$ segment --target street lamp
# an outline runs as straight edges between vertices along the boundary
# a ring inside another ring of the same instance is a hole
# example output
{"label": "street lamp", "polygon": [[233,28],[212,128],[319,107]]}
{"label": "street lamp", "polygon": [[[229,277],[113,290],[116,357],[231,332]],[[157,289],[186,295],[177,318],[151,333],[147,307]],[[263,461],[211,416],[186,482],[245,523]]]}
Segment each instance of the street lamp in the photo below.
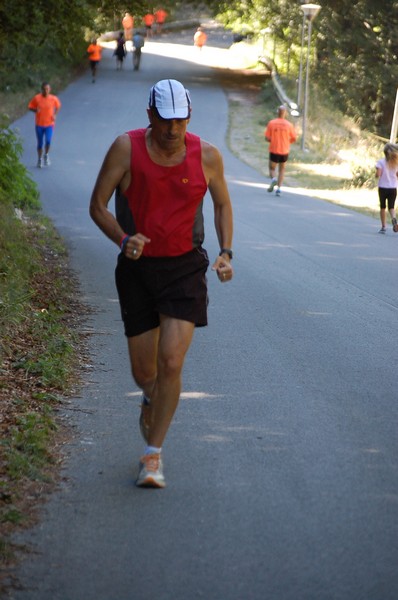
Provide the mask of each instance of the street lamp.
{"label": "street lamp", "polygon": [[301,106],[302,86],[303,57],[304,49],[304,43],[305,21],[305,15],[303,12],[303,18],[301,30],[301,43],[300,58],[299,73],[298,80],[297,101],[297,105],[300,110]]}
{"label": "street lamp", "polygon": [[301,8],[304,14],[304,18],[308,21],[308,45],[307,50],[306,73],[304,100],[303,121],[302,130],[301,149],[304,150],[305,149],[305,145],[306,125],[308,108],[309,86],[309,77],[310,55],[311,34],[312,30],[312,22],[317,15],[321,8],[321,6],[314,4],[302,4]]}

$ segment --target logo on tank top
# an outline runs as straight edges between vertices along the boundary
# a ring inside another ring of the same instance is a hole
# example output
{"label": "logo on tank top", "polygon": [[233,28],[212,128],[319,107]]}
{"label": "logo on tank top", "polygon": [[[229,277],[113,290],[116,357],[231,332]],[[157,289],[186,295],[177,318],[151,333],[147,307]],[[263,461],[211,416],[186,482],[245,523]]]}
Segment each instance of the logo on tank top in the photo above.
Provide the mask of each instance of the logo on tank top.
{"label": "logo on tank top", "polygon": [[182,178],[181,182],[182,180],[182,184],[183,183],[185,184],[189,182],[189,179],[187,178]]}

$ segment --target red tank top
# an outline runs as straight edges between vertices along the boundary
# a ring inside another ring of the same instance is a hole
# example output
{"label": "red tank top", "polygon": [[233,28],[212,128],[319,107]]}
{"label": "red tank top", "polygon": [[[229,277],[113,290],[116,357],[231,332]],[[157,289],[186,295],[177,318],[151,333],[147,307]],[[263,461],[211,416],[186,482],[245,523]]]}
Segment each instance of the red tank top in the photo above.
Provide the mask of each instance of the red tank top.
{"label": "red tank top", "polygon": [[204,232],[202,208],[207,186],[202,167],[200,137],[186,132],[186,156],[181,164],[170,167],[158,165],[151,160],[146,147],[144,128],[127,132],[131,141],[131,182],[124,195],[127,199],[129,208],[133,218],[133,225],[136,233],[142,233],[152,241],[144,246],[143,255],[152,257],[177,256],[188,252],[202,244],[204,239]]}

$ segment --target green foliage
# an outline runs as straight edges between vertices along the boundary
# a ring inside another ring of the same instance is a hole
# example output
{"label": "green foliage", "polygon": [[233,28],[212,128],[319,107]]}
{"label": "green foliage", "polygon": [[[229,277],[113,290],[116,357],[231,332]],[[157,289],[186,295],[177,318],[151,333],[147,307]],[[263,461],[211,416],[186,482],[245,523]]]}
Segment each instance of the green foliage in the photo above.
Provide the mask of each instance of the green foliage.
{"label": "green foliage", "polygon": [[0,117],[0,203],[8,203],[19,209],[38,209],[40,205],[38,198],[38,192],[35,184],[30,177],[26,168],[19,160],[22,153],[22,145],[20,139],[16,133],[7,126],[7,121],[5,117]]}
{"label": "green foliage", "polygon": [[[372,0],[331,0],[324,4],[312,24],[313,37],[312,48],[316,60],[312,60],[312,79],[320,84],[328,95],[333,95],[335,104],[345,113],[354,118],[364,127],[388,138],[393,113],[398,77],[398,0],[392,0],[382,3],[376,3]],[[263,38],[268,51],[272,43],[277,49],[276,61],[279,67],[299,69],[303,15],[299,3],[292,3],[287,0],[241,0],[234,2],[207,0],[210,7],[218,13],[223,23],[236,32],[250,31],[259,38]],[[305,50],[307,45],[305,34]]]}
{"label": "green foliage", "polygon": [[[31,213],[29,218],[16,219],[14,206],[10,203],[0,203],[0,367],[3,376],[2,415],[6,426],[0,444],[0,460],[2,481],[0,485],[0,523],[16,526],[27,518],[19,490],[34,481],[51,483],[51,470],[54,460],[52,445],[57,428],[54,416],[54,407],[59,404],[58,392],[67,392],[73,370],[76,363],[75,343],[78,334],[71,331],[66,312],[69,296],[72,292],[70,279],[66,278],[65,263],[66,251],[53,227],[40,213]],[[0,540],[0,560],[8,561],[12,549],[5,540]]]}
{"label": "green foliage", "polygon": [[[0,522],[5,523],[21,524],[24,520],[24,515],[17,509],[13,507],[12,507],[8,510],[4,511],[4,513],[0,515]],[[1,555],[1,551],[0,549],[0,553]]]}
{"label": "green foliage", "polygon": [[54,421],[50,414],[27,413],[19,418],[16,423],[11,432],[11,436],[3,442],[5,449],[5,458],[7,462],[7,469],[9,476],[13,479],[19,479],[22,477],[28,477],[34,480],[43,478],[42,470],[51,462],[51,456],[48,449],[48,443],[56,429]]}
{"label": "green foliage", "polygon": [[25,167],[19,160],[22,152],[22,146],[17,134],[6,126],[3,118],[0,133],[0,278],[0,332],[3,345],[6,341],[5,331],[9,328],[16,325],[19,321],[21,308],[30,298],[29,278],[33,276],[36,261],[40,264],[37,253],[34,247],[27,250],[26,229],[21,218],[17,218],[15,209],[27,211],[37,211],[40,207],[38,192]]}
{"label": "green foliage", "polygon": [[[0,76],[3,90],[10,88],[15,91],[29,85],[39,85],[43,79],[50,79],[51,75],[65,65],[73,65],[80,61],[84,55],[85,45],[83,34],[83,26],[90,24],[95,14],[94,3],[82,0],[77,1],[55,0],[37,0],[33,2],[25,2],[21,0],[3,0],[0,6]],[[30,65],[28,70],[25,65]]]}
{"label": "green foliage", "polygon": [[5,539],[4,538],[0,538],[0,562],[4,563],[5,564],[14,559],[15,553],[14,555],[14,550],[10,543]]}
{"label": "green foliage", "polygon": [[360,0],[354,3],[340,0],[330,0],[322,9],[315,23],[318,32],[316,41],[318,58],[316,73],[321,82],[334,92],[336,100],[343,109],[353,116],[358,117],[363,125],[383,135],[388,135],[392,118],[398,75],[397,55],[398,51],[398,2],[375,3],[371,0]]}
{"label": "green foliage", "polygon": [[350,187],[359,188],[365,188],[372,189],[375,184],[375,170],[368,167],[357,165],[353,171],[352,175],[352,179],[350,182]]}
{"label": "green foliage", "polygon": [[28,245],[24,227],[21,221],[15,218],[14,211],[11,206],[0,205],[0,328],[0,337],[2,341],[3,351],[7,343],[8,330],[12,339],[22,318],[23,308],[30,301],[31,295],[30,280],[33,276],[40,258],[36,250]]}
{"label": "green foliage", "polygon": [[30,353],[28,350],[14,365],[14,369],[22,369],[28,377],[34,375],[39,385],[45,388],[55,388],[59,390],[63,390],[67,384],[71,359],[73,358],[73,347],[71,344],[70,336],[66,336],[64,330],[60,313],[54,306],[49,309],[42,309],[39,311],[34,311],[31,318],[32,322],[29,333],[34,339],[39,340],[42,346],[42,351],[38,355],[37,351]]}
{"label": "green foliage", "polygon": [[[23,492],[32,481],[49,482],[54,459],[53,440],[57,430],[52,408],[59,403],[58,392],[67,392],[77,359],[73,351],[76,340],[69,324],[70,296],[75,290],[66,268],[65,248],[51,223],[41,215],[38,190],[21,160],[22,144],[18,133],[9,126],[9,119],[0,107],[0,360],[3,434],[0,443],[0,519],[5,533],[27,519]],[[32,95],[37,92],[43,80],[51,80],[53,89],[60,82],[69,82],[73,72],[72,66],[86,60],[86,44],[84,28],[92,28],[98,12],[96,2],[81,0],[37,0],[33,3],[22,0],[3,0],[0,4],[0,101],[13,118],[20,115]],[[6,538],[0,538],[0,562],[13,559],[13,547]]]}

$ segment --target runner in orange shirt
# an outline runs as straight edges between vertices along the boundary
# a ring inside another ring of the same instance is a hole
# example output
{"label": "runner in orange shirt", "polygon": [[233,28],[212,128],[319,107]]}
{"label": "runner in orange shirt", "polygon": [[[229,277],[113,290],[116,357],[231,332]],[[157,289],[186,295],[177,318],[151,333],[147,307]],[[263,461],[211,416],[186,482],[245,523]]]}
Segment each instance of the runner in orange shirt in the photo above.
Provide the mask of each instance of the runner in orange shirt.
{"label": "runner in orange shirt", "polygon": [[[281,192],[281,186],[284,178],[286,163],[288,159],[290,148],[290,144],[296,141],[297,135],[293,124],[286,120],[287,110],[286,106],[282,105],[278,109],[278,118],[269,121],[264,133],[266,141],[270,142],[269,149],[269,170],[271,182],[267,192],[272,192],[276,185],[276,195],[279,196]],[[277,164],[278,166],[278,180],[275,175]]]}
{"label": "runner in orange shirt", "polygon": [[143,21],[145,25],[146,29],[146,35],[147,39],[151,37],[152,37],[152,26],[155,21],[155,17],[152,13],[148,13],[143,17]]}
{"label": "runner in orange shirt", "polygon": [[154,15],[155,15],[156,28],[156,32],[157,34],[161,34],[164,22],[165,22],[167,16],[167,12],[164,9],[160,8],[159,9],[155,11]]}
{"label": "runner in orange shirt", "polygon": [[45,143],[44,165],[49,167],[50,163],[49,154],[56,116],[61,107],[61,102],[55,95],[50,94],[51,88],[49,83],[43,82],[41,88],[42,91],[31,99],[28,105],[28,109],[35,113],[35,128],[37,140],[38,168],[42,168],[43,164],[43,146]]}
{"label": "runner in orange shirt", "polygon": [[96,78],[97,64],[101,61],[102,55],[102,47],[98,44],[97,40],[93,40],[93,42],[88,46],[87,51],[89,55],[90,66],[92,75],[92,82],[95,83]]}
{"label": "runner in orange shirt", "polygon": [[198,27],[198,28],[194,35],[194,45],[198,47],[202,51],[202,47],[206,44],[207,40],[207,35],[204,31],[202,27]]}

